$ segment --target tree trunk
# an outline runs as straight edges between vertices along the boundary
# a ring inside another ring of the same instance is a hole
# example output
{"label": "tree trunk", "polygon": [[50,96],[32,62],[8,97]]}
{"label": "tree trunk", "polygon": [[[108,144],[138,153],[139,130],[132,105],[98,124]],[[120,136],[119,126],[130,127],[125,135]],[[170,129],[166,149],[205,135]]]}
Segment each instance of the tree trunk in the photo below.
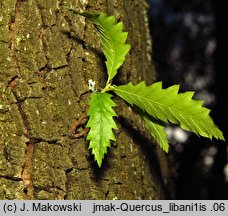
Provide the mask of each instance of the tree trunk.
{"label": "tree trunk", "polygon": [[[97,168],[87,142],[84,137],[73,139],[69,130],[70,125],[88,109],[88,102],[91,94],[88,90],[88,80],[93,79],[98,89],[104,87],[107,77],[104,64],[104,58],[101,54],[101,48],[97,32],[92,23],[63,9],[63,1],[57,0],[1,0],[0,5],[0,199],[158,199],[162,197],[162,182],[160,162],[164,162],[162,153],[150,140],[144,131],[144,127],[140,119],[127,105],[117,98],[115,100],[118,105],[115,109],[119,117],[115,119],[120,129],[115,131],[117,140],[109,150],[101,168]],[[144,0],[96,0],[67,0],[77,10],[85,10],[95,13],[105,12],[123,21],[125,26],[125,31],[129,32],[128,40],[132,47],[129,55],[115,80],[115,84],[131,82],[135,83],[145,79],[147,83],[152,83],[155,75],[151,61],[151,44],[147,20],[147,5]]]}

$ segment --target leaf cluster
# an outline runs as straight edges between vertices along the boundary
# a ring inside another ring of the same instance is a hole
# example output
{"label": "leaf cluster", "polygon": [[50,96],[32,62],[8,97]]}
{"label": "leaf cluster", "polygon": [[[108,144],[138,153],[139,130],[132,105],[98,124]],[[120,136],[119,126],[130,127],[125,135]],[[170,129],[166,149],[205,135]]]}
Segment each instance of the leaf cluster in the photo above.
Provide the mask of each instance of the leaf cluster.
{"label": "leaf cluster", "polygon": [[165,152],[168,152],[169,147],[165,128],[167,124],[171,123],[176,124],[185,130],[191,131],[198,135],[212,139],[213,136],[217,139],[224,140],[223,134],[215,124],[209,114],[211,111],[203,106],[203,101],[193,99],[194,92],[179,93],[179,85],[174,85],[163,90],[161,82],[157,82],[147,87],[144,81],[136,85],[129,83],[125,85],[117,86],[112,85],[111,82],[120,67],[124,62],[127,55],[130,49],[130,45],[126,43],[128,33],[123,31],[123,22],[117,23],[114,16],[109,16],[103,12],[99,15],[94,15],[86,13],[82,13],[72,10],[75,13],[83,16],[91,20],[98,31],[100,36],[104,54],[106,58],[106,65],[108,76],[107,82],[102,92],[94,92],[91,97],[90,106],[88,113],[89,119],[87,126],[90,130],[86,139],[90,141],[89,149],[91,148],[98,165],[101,166],[104,156],[107,152],[107,148],[110,147],[110,140],[115,141],[113,129],[118,129],[113,118],[116,114],[112,108],[116,105],[112,99],[112,95],[106,92],[112,91],[132,106],[136,106],[139,114],[145,122],[145,125],[151,135]]}

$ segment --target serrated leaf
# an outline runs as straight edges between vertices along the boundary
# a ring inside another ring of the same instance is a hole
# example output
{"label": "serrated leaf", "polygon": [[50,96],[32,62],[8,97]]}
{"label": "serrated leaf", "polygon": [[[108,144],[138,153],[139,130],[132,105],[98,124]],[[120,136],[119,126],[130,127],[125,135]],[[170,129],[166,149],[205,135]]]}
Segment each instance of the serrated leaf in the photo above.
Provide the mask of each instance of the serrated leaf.
{"label": "serrated leaf", "polygon": [[102,160],[104,156],[107,152],[107,147],[110,147],[110,140],[115,140],[115,137],[113,133],[112,129],[117,129],[117,128],[116,124],[112,117],[116,116],[116,114],[112,108],[112,107],[116,105],[112,99],[110,94],[106,93],[97,92],[92,94],[90,103],[90,107],[88,111],[89,119],[88,123],[87,123],[86,127],[90,128],[90,130],[87,136],[87,140],[91,141],[90,142],[89,146],[92,150],[92,154],[94,154],[95,159],[100,168],[102,161]]}
{"label": "serrated leaf", "polygon": [[132,105],[136,105],[141,109],[145,111],[150,115],[155,118],[161,120],[165,122],[171,122],[180,125],[183,129],[191,131],[201,136],[210,138],[214,137],[218,139],[224,140],[223,134],[214,123],[210,116],[209,117],[210,110],[204,107],[202,107],[203,101],[195,100],[192,99],[194,92],[178,93],[179,89],[179,85],[175,85],[170,87],[166,89],[162,89],[162,83],[160,82],[155,83],[150,86],[146,86],[144,82],[142,82],[134,86],[130,83],[126,85],[119,86],[114,88],[115,93]]}
{"label": "serrated leaf", "polygon": [[107,61],[106,60],[106,64],[108,75],[108,83],[117,73],[117,71],[121,65],[122,65],[125,60],[125,56],[126,56],[130,49],[130,45],[129,44],[125,44],[128,34],[127,32],[123,32],[123,23],[121,22],[116,23],[115,17],[113,16],[108,16],[107,14],[103,13],[99,16],[92,19],[94,23],[100,34],[101,38],[102,45],[104,50],[103,51]]}
{"label": "serrated leaf", "polygon": [[107,83],[114,78],[114,77],[117,73],[117,71],[121,65],[122,65],[125,60],[125,56],[126,56],[130,49],[130,45],[125,43],[127,38],[128,34],[127,32],[123,32],[123,23],[121,22],[116,23],[115,17],[113,16],[108,16],[107,14],[103,13],[99,15],[94,15],[87,13],[80,13],[71,9],[70,10],[77,14],[79,14],[88,18],[93,22],[99,33],[101,37],[101,42],[103,47],[103,51],[107,61],[105,62],[106,64],[108,75],[108,79]]}
{"label": "serrated leaf", "polygon": [[134,111],[140,115],[140,116],[144,121],[146,127],[151,136],[152,136],[159,145],[161,148],[163,150],[168,153],[169,146],[167,138],[167,134],[165,130],[165,127],[168,125],[162,121],[159,120],[152,117],[147,113],[138,107],[134,106],[133,107]]}
{"label": "serrated leaf", "polygon": [[147,129],[150,133],[152,137],[156,140],[160,147],[166,152],[168,152],[169,146],[167,138],[167,132],[166,134],[164,123],[160,122],[156,119],[151,118],[147,115],[143,115],[142,118],[144,119],[145,125]]}

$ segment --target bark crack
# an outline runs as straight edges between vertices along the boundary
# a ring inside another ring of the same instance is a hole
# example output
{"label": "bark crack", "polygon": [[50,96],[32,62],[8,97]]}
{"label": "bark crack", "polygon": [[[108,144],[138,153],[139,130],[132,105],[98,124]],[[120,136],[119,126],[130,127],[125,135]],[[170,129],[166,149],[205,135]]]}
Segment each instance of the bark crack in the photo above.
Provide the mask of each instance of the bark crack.
{"label": "bark crack", "polygon": [[[9,27],[11,35],[11,49],[13,60],[14,58],[15,67],[17,75],[12,78],[8,83],[8,88],[12,93],[15,99],[17,107],[18,107],[18,111],[20,115],[25,129],[25,133],[24,135],[30,140],[31,135],[30,134],[30,124],[26,114],[24,110],[23,109],[23,102],[19,97],[16,92],[15,88],[18,84],[21,78],[19,62],[17,55],[16,41],[17,31],[16,24],[17,20],[20,15],[20,3],[23,1],[17,0],[15,6],[15,17],[13,21],[9,24]],[[26,148],[25,150],[24,163],[22,167],[22,178],[18,178],[5,176],[5,178],[16,181],[23,181],[25,188],[28,187],[27,194],[25,189],[24,191],[25,193],[25,199],[32,199],[33,197],[33,188],[32,184],[31,175],[32,158],[34,146],[33,143],[28,143]]]}
{"label": "bark crack", "polygon": [[[15,86],[12,84],[8,87],[10,89],[13,94],[15,98],[18,109],[19,112],[22,119],[23,124],[25,128],[25,134],[24,134],[29,140],[29,142],[25,144],[27,145],[25,150],[24,163],[22,169],[22,180],[24,184],[26,190],[24,190],[25,195],[25,199],[33,199],[33,186],[31,177],[32,163],[33,152],[35,147],[33,140],[31,137],[30,130],[30,124],[26,114],[24,110],[23,109],[23,101],[20,100],[16,92],[11,86]],[[16,81],[15,80],[11,82],[12,83],[13,83]]]}
{"label": "bark crack", "polygon": [[8,180],[17,181],[19,182],[23,179],[21,178],[10,176],[4,175],[0,175],[0,178],[3,178]]}
{"label": "bark crack", "polygon": [[42,48],[45,58],[46,61],[45,64],[47,67],[48,65],[47,49],[46,44],[44,40],[44,36],[45,32],[44,34],[45,28],[44,30],[45,26],[44,21],[43,21],[40,9],[39,8],[38,6],[39,11],[38,9],[42,22],[41,28],[39,30],[39,37],[42,47]]}
{"label": "bark crack", "polygon": [[22,179],[24,183],[26,190],[24,190],[25,194],[25,198],[26,200],[30,200],[34,198],[33,191],[33,185],[31,176],[32,166],[33,160],[32,162],[33,157],[33,153],[35,148],[35,144],[31,142],[27,144],[27,146],[25,154],[25,161],[23,166],[22,175]]}
{"label": "bark crack", "polygon": [[[42,47],[43,52],[45,57],[45,61],[46,60],[44,69],[47,69],[49,68],[49,63],[48,65],[49,60],[47,56],[47,46],[44,39],[45,31],[45,29],[48,27],[44,24],[46,23],[44,22],[42,14],[41,9],[37,1],[36,0],[36,4],[40,18],[41,22],[42,23],[40,28],[39,31],[39,37]],[[46,73],[50,71],[47,70],[46,72]]]}
{"label": "bark crack", "polygon": [[[11,50],[13,59],[14,59],[15,67],[17,74],[17,78],[19,79],[21,77],[20,72],[19,63],[17,62],[19,62],[17,57],[16,40],[17,31],[16,26],[16,22],[17,18],[19,15],[19,8],[18,3],[19,1],[17,0],[15,6],[15,11],[14,18],[10,24],[9,23],[9,27],[11,35],[11,48],[10,46]],[[12,81],[14,78],[13,76]]]}

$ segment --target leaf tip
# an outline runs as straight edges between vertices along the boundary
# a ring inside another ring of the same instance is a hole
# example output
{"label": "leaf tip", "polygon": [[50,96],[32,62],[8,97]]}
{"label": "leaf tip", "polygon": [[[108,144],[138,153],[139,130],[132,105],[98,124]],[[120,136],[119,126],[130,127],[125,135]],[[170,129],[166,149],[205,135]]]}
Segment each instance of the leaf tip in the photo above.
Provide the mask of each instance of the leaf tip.
{"label": "leaf tip", "polygon": [[101,168],[102,163],[102,159],[98,160],[95,159],[95,161],[96,161],[99,168]]}

